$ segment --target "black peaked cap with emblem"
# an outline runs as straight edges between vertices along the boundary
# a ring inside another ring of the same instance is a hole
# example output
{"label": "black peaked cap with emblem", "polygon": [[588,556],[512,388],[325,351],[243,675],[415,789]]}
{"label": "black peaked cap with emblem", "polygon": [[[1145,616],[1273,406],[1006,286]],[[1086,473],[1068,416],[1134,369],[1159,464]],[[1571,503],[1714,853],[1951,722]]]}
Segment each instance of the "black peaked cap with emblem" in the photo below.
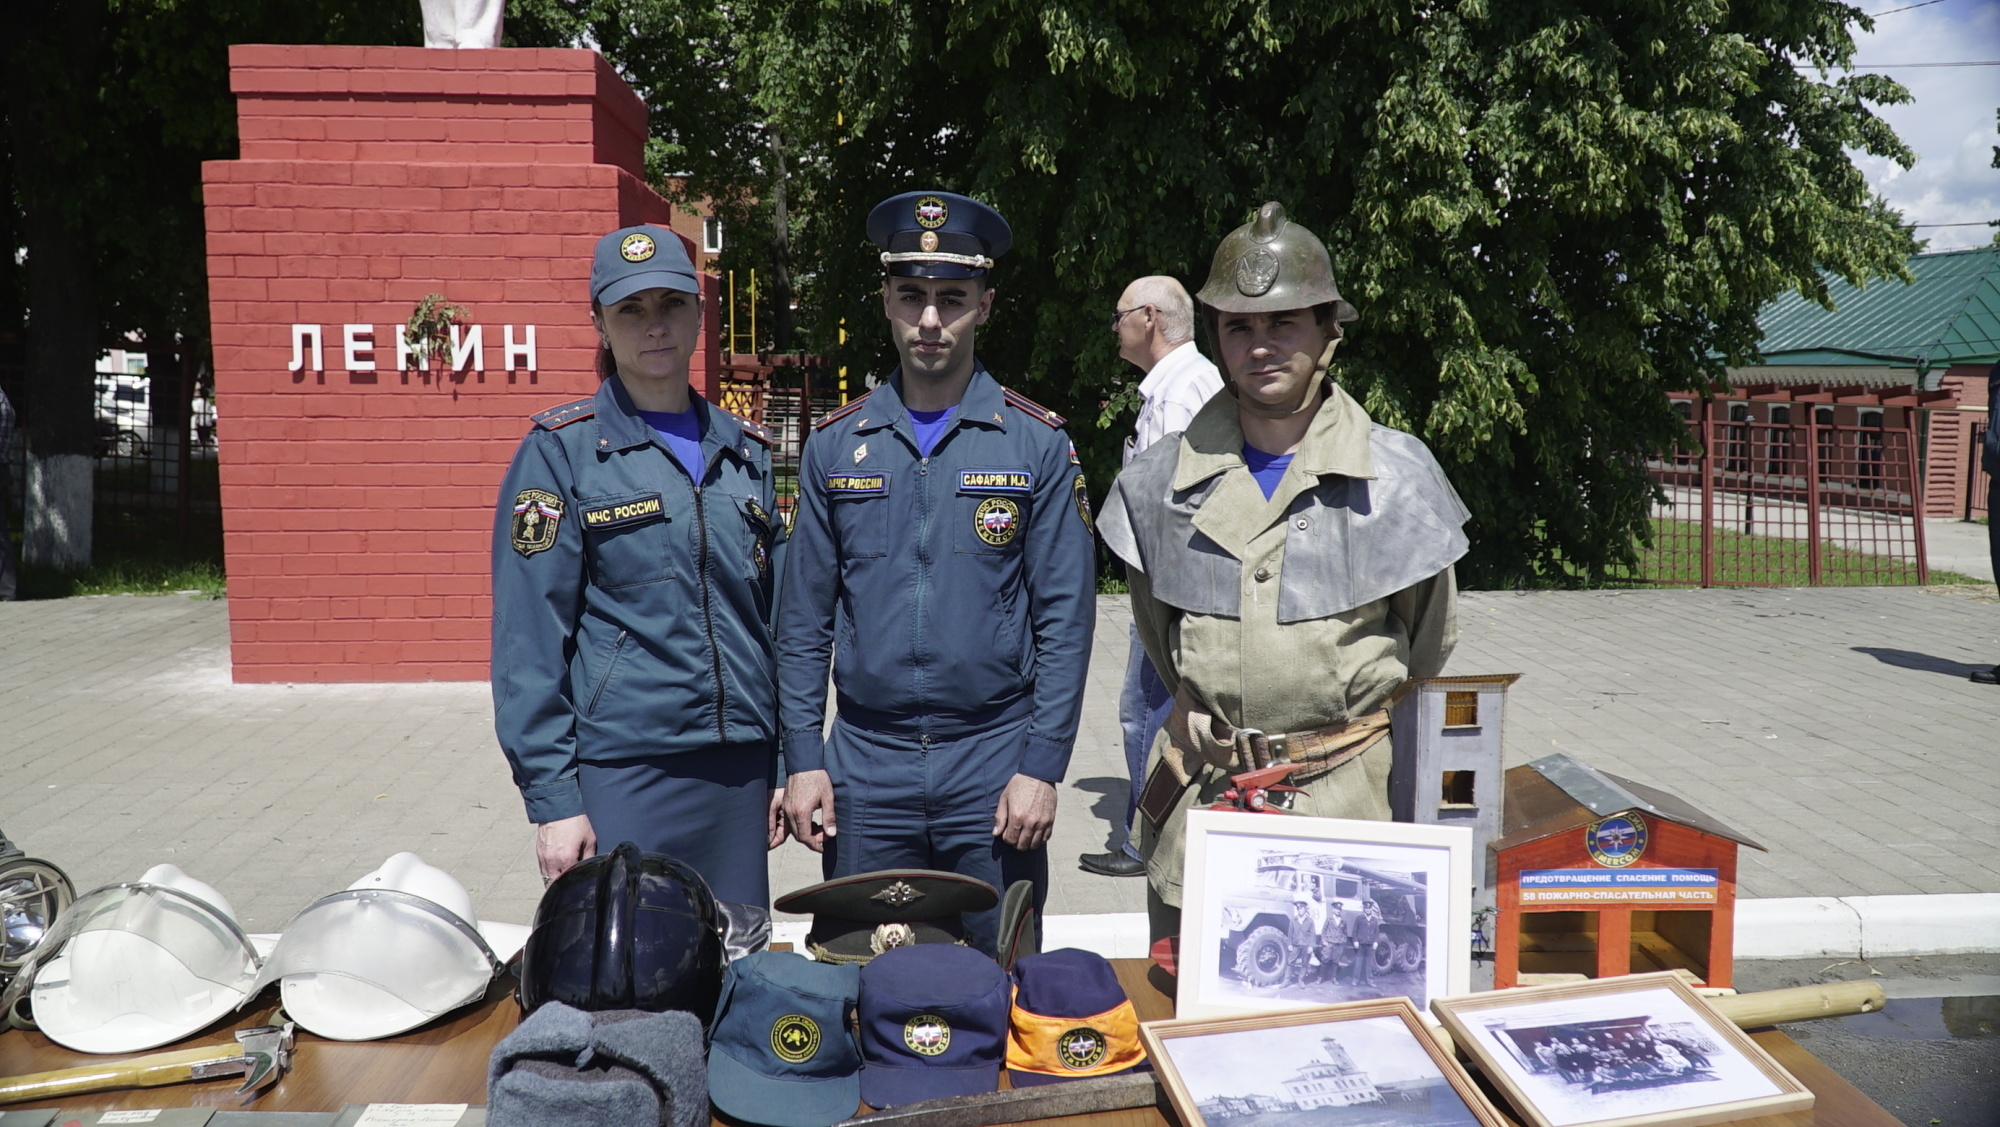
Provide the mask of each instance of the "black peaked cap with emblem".
{"label": "black peaked cap with emblem", "polygon": [[983,275],[1012,246],[1011,226],[994,208],[962,195],[937,190],[903,193],[881,202],[870,212],[866,227],[868,239],[882,249],[882,260],[889,276],[959,280]]}
{"label": "black peaked cap with emblem", "polygon": [[962,916],[992,909],[1000,901],[998,891],[984,881],[952,872],[912,869],[874,871],[822,882],[777,898],[772,906],[778,911],[813,916],[806,944],[816,957],[829,962],[864,963],[891,947],[916,943],[967,943]]}

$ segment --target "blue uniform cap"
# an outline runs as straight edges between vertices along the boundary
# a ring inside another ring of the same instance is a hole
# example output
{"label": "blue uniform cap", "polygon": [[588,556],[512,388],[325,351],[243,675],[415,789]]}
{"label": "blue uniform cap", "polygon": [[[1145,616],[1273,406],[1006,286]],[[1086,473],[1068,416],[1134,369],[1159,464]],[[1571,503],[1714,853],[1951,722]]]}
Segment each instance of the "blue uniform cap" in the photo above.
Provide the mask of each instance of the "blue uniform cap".
{"label": "blue uniform cap", "polygon": [[858,1011],[862,1057],[861,1097],[875,1109],[933,1099],[995,1091],[1006,1048],[1010,1007],[1008,978],[995,961],[971,948],[949,944],[928,944],[891,949],[862,968]]}
{"label": "blue uniform cap", "polygon": [[688,293],[701,293],[700,285],[686,247],[680,236],[653,224],[620,228],[600,238],[595,249],[591,277],[592,300],[600,304],[610,304],[647,289],[661,288]]}
{"label": "blue uniform cap", "polygon": [[867,223],[867,237],[883,250],[882,261],[890,276],[948,279],[963,279],[983,275],[1012,245],[1011,227],[996,210],[966,196],[940,191],[907,192],[884,201],[871,210]]}
{"label": "blue uniform cap", "polygon": [[732,962],[712,1032],[708,1068],[708,1092],[715,1106],[734,1119],[777,1127],[820,1127],[851,1117],[859,1108],[861,1058],[847,1022],[860,986],[860,967],[813,962],[795,954],[765,951]]}

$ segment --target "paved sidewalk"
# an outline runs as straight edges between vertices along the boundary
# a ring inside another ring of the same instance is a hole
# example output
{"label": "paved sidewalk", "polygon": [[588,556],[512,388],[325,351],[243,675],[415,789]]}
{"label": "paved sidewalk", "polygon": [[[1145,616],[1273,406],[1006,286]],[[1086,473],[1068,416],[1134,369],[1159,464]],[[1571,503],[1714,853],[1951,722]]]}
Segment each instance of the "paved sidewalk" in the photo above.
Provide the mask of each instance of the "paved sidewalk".
{"label": "paved sidewalk", "polygon": [[[1756,898],[2000,891],[1999,689],[1968,683],[1966,672],[2000,661],[2000,601],[1989,588],[1469,593],[1462,598],[1463,637],[1450,673],[1521,672],[1506,715],[1509,766],[1557,750],[1680,794],[1771,848],[1743,854],[1742,894]],[[225,605],[176,597],[112,597],[0,605],[0,828],[32,853],[57,861],[85,888],[132,878],[157,861],[175,862],[229,895],[249,930],[277,930],[296,908],[357,878],[392,852],[411,848],[461,877],[486,918],[526,923],[539,893],[527,825],[492,736],[486,685],[233,686],[228,679]],[[1144,882],[1094,877],[1074,868],[1075,854],[1104,848],[1126,793],[1114,706],[1130,612],[1122,598],[1103,598],[1081,739],[1063,795],[1052,856],[1052,914],[1141,912]],[[816,879],[816,858],[791,843],[773,857],[773,888],[782,891]]]}
{"label": "paved sidewalk", "polygon": [[1995,580],[1987,526],[1975,522],[1934,518],[1926,521],[1926,559],[1931,570],[1949,570],[1989,583]]}

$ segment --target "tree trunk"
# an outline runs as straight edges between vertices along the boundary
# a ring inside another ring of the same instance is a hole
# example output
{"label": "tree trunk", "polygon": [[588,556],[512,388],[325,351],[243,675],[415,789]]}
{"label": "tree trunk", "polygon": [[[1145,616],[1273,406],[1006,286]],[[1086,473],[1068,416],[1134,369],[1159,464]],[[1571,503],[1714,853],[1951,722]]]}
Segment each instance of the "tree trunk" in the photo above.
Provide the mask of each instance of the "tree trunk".
{"label": "tree trunk", "polygon": [[0,42],[6,43],[11,139],[24,245],[29,326],[22,404],[28,485],[24,526],[23,561],[64,570],[81,570],[91,562],[94,479],[94,365],[99,352],[93,276],[94,251],[86,232],[90,205],[62,182],[59,173],[81,157],[80,144],[89,135],[97,53],[104,30],[103,0],[49,0],[45,3],[8,4],[0,21]]}
{"label": "tree trunk", "polygon": [[789,221],[787,197],[787,170],[783,137],[775,129],[770,132],[769,141],[773,159],[773,174],[771,194],[773,211],[773,232],[771,244],[772,282],[770,293],[774,351],[781,354],[791,353],[794,324],[792,275],[789,242]]}

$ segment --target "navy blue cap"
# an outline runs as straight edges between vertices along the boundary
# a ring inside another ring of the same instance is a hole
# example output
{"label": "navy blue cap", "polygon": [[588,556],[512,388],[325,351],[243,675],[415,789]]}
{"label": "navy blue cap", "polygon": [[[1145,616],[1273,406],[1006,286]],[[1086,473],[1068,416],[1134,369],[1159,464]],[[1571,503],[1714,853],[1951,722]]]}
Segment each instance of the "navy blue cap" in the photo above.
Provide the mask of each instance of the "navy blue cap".
{"label": "navy blue cap", "polygon": [[882,260],[890,276],[948,279],[963,279],[983,275],[1012,245],[1011,227],[996,210],[969,197],[942,191],[907,192],[879,203],[870,213],[866,227],[869,240],[883,249]]}
{"label": "navy blue cap", "polygon": [[822,1127],[854,1115],[860,1102],[861,1057],[847,1023],[860,987],[860,967],[812,962],[796,954],[764,951],[731,962],[712,1032],[707,1074],[709,1095],[715,1106],[736,1119],[772,1127]]}
{"label": "navy blue cap", "polygon": [[862,1058],[861,1098],[876,1109],[926,1100],[995,1091],[1006,1048],[1009,1025],[1009,984],[1005,972],[990,958],[971,948],[953,944],[927,944],[891,949],[862,967],[858,1012]]}
{"label": "navy blue cap", "polygon": [[700,293],[700,286],[685,244],[680,236],[653,224],[620,228],[600,238],[595,249],[591,277],[592,300],[600,304],[609,304],[646,289],[661,288],[689,293]]}

